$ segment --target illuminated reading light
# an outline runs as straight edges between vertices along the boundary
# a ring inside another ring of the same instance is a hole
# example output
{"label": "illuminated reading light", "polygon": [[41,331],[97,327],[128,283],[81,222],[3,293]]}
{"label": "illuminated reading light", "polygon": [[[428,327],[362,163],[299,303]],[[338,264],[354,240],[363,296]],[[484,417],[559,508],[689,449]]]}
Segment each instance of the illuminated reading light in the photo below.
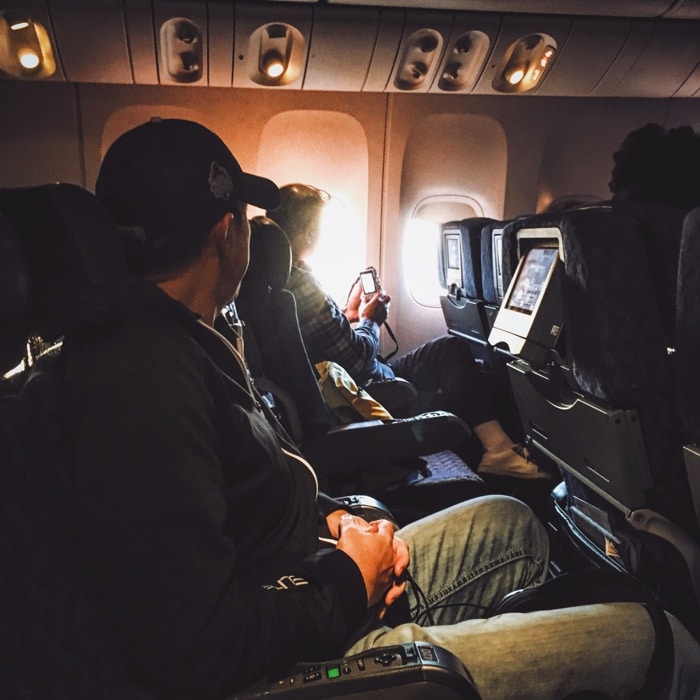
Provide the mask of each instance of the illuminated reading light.
{"label": "illuminated reading light", "polygon": [[29,70],[33,70],[37,68],[40,64],[40,58],[37,53],[30,49],[26,49],[19,52],[17,57],[20,63],[25,69]]}
{"label": "illuminated reading light", "polygon": [[510,84],[515,85],[522,81],[525,75],[524,69],[520,68],[514,68],[506,73],[506,79]]}
{"label": "illuminated reading light", "polygon": [[282,76],[285,71],[285,66],[281,55],[276,51],[270,51],[264,56],[262,64],[263,70],[268,77],[275,78]]}
{"label": "illuminated reading light", "polygon": [[41,23],[27,16],[21,16],[16,13],[0,11],[0,70],[19,79],[39,79],[46,78],[54,74],[56,70],[56,64],[52,45],[48,33]]}

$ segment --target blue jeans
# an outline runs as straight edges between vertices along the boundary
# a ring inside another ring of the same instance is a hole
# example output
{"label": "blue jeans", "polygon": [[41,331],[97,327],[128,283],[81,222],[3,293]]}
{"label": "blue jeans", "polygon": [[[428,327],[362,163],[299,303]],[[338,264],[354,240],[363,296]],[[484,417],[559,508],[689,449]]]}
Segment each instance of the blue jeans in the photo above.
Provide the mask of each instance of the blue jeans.
{"label": "blue jeans", "polygon": [[[539,700],[559,700],[579,690],[597,690],[616,698],[625,698],[642,685],[654,646],[653,628],[648,614],[636,603],[597,604],[556,610],[506,614],[485,618],[506,592],[541,583],[545,578],[548,562],[548,541],[544,528],[524,504],[507,496],[484,496],[452,507],[411,524],[397,532],[409,544],[412,562],[408,570],[426,599],[408,584],[406,618],[413,621],[376,628],[354,643],[347,653],[355,653],[373,647],[422,640],[447,648],[464,662],[484,700],[526,699]],[[700,697],[700,648],[680,623],[671,618],[676,654],[674,681],[670,697],[686,700]],[[425,612],[426,601],[431,610],[429,618]]]}

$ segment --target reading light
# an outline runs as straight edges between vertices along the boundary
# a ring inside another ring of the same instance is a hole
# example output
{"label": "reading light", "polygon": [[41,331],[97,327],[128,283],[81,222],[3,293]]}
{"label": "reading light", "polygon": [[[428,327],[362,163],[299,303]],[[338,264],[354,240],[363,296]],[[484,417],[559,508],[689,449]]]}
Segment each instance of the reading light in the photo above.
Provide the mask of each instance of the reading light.
{"label": "reading light", "polygon": [[0,70],[18,78],[43,78],[51,76],[56,70],[56,63],[52,46],[47,31],[39,22],[27,17],[11,12],[0,12]]}
{"label": "reading light", "polygon": [[275,50],[269,50],[262,56],[261,63],[262,72],[271,79],[275,79],[280,77],[284,74],[286,67],[283,58],[279,52]]}
{"label": "reading light", "polygon": [[521,38],[510,47],[506,55],[505,64],[499,74],[496,75],[492,84],[497,91],[511,93],[524,93],[535,89],[542,79],[554,58],[556,50],[556,43],[552,37],[542,34],[532,34]]}
{"label": "reading light", "polygon": [[505,75],[506,81],[512,85],[516,85],[522,81],[525,75],[525,70],[521,67],[513,67],[506,71]]}
{"label": "reading light", "polygon": [[40,64],[40,58],[35,51],[28,49],[23,49],[18,52],[17,58],[20,64],[27,70],[35,70]]}

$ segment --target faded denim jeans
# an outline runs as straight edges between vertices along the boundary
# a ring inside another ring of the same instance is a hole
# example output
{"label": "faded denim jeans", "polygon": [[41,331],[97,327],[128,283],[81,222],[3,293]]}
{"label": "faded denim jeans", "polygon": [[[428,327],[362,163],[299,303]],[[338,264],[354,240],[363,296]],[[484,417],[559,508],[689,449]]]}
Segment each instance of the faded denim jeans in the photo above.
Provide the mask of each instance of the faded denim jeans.
{"label": "faded denim jeans", "polygon": [[[506,614],[485,618],[507,592],[543,582],[548,567],[548,540],[544,529],[525,504],[506,496],[486,496],[462,503],[406,526],[396,534],[408,542],[411,553],[410,573],[421,593],[409,584],[406,596],[411,622],[379,627],[360,638],[347,652],[352,654],[373,647],[422,640],[444,647],[459,657],[466,666],[483,700],[527,699],[536,700],[560,700],[580,690],[597,690],[615,698],[627,698],[642,685],[654,647],[653,625],[646,611],[636,603],[595,604],[556,610]],[[670,617],[674,634],[675,668],[670,697],[685,700],[700,698],[700,648],[682,625]],[[431,608],[430,617],[425,614],[425,603]]]}

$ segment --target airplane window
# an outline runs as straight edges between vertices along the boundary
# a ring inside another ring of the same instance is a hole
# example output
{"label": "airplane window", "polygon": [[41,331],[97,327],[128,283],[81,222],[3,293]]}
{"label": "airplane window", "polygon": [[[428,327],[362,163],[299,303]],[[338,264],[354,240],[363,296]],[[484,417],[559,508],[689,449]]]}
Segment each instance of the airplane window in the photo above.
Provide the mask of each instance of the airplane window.
{"label": "airplane window", "polygon": [[345,302],[350,286],[360,271],[369,265],[380,267],[379,254],[368,250],[367,232],[368,220],[369,161],[366,133],[361,123],[351,115],[334,110],[288,110],[276,115],[267,122],[261,135],[257,170],[281,185],[295,182],[309,184],[324,190],[332,196],[324,211],[325,219],[322,225],[322,235],[313,258],[307,261],[326,291],[342,306]]}
{"label": "airplane window", "polygon": [[344,305],[351,286],[360,271],[373,261],[365,261],[365,248],[358,240],[358,232],[362,230],[357,214],[349,203],[332,193],[331,199],[325,206],[321,228],[322,234],[313,255],[307,260],[324,289],[340,306]]}
{"label": "airplane window", "polygon": [[415,302],[427,307],[439,307],[442,290],[439,278],[438,242],[442,223],[449,221],[456,221],[471,217],[483,215],[482,210],[477,202],[466,196],[456,195],[452,196],[438,196],[427,198],[418,204],[405,232],[405,244],[403,248],[403,266],[406,283]]}

